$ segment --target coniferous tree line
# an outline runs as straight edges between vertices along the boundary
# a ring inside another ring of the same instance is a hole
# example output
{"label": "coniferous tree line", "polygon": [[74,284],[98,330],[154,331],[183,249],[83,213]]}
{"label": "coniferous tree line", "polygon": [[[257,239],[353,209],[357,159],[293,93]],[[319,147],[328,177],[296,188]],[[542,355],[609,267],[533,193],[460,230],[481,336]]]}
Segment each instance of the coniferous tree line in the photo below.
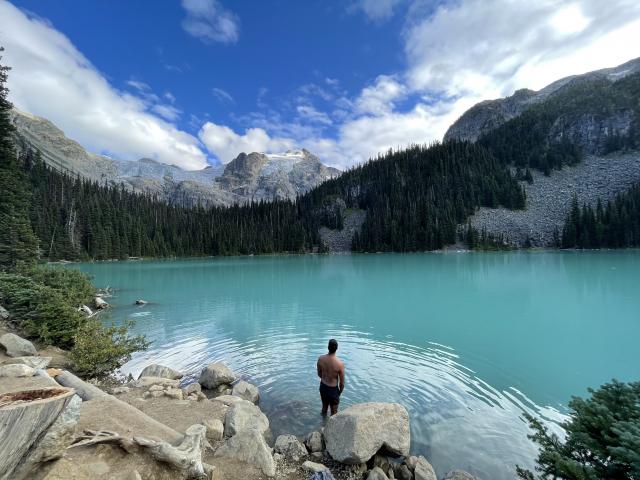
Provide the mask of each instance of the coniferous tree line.
{"label": "coniferous tree line", "polygon": [[572,206],[564,224],[560,244],[564,248],[581,248],[585,249],[606,248],[627,248],[640,246],[640,184],[627,191],[619,194],[605,205],[599,200],[595,208],[586,204],[580,207],[576,196],[572,202]]}
{"label": "coniferous tree line", "polygon": [[50,259],[113,259],[133,257],[151,257],[221,255],[304,251],[311,242],[299,218],[296,203],[288,201],[254,203],[246,206],[222,207],[183,207],[166,203],[157,198],[128,191],[122,186],[109,186],[54,170],[43,162],[35,151],[27,150],[19,158],[31,185],[31,221],[39,242],[40,256]]}

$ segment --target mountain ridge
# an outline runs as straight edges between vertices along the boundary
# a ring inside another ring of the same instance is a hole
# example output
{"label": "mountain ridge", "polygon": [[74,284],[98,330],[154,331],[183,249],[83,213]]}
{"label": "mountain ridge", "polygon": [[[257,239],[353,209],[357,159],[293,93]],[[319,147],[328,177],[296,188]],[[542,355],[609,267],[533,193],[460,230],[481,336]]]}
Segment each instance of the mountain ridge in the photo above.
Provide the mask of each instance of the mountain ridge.
{"label": "mountain ridge", "polygon": [[[282,154],[242,153],[227,165],[210,165],[200,170],[185,170],[175,165],[165,164],[150,158],[142,158],[138,160],[121,160],[89,152],[77,142],[69,138],[50,120],[13,108],[10,113],[11,121],[16,128],[18,149],[36,148],[46,163],[56,169],[103,183],[115,185],[119,184],[130,190],[156,195],[168,202],[187,206],[199,204],[224,206],[262,200],[294,198],[325,180],[340,175],[340,170],[322,164],[320,159],[306,150],[289,151]],[[238,185],[238,177],[245,179],[245,184]],[[239,158],[249,158],[249,162],[242,162]]]}

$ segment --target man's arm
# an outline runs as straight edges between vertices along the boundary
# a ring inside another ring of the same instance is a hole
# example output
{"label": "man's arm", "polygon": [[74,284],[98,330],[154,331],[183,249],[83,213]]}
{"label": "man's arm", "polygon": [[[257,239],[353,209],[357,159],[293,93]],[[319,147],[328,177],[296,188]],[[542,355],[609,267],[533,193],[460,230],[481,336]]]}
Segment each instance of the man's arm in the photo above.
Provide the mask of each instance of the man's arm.
{"label": "man's arm", "polygon": [[322,378],[322,369],[320,361],[320,359],[318,359],[317,364],[317,373],[318,377]]}
{"label": "man's arm", "polygon": [[345,368],[343,363],[342,362],[339,371],[339,390],[340,394],[343,392],[345,384]]}

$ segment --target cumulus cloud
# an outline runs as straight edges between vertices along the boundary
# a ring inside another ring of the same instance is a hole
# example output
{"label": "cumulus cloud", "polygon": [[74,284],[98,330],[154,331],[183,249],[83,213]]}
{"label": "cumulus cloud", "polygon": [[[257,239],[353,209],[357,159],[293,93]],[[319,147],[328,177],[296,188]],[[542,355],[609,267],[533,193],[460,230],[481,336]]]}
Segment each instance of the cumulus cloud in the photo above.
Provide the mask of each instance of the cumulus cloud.
{"label": "cumulus cloud", "polygon": [[209,151],[216,155],[221,162],[225,164],[230,162],[240,153],[263,152],[267,153],[280,152],[293,148],[295,144],[293,140],[278,137],[272,138],[263,128],[251,128],[246,130],[244,134],[238,134],[227,126],[216,124],[212,122],[206,122],[203,126],[199,133],[199,138],[206,146]]}
{"label": "cumulus cloud", "polygon": [[374,84],[364,88],[356,102],[356,109],[358,113],[377,115],[383,115],[392,112],[396,102],[408,93],[406,87],[391,76],[385,75],[379,75]]}
{"label": "cumulus cloud", "polygon": [[227,9],[218,0],[182,0],[182,5],[186,12],[186,17],[182,23],[182,27],[186,32],[207,44],[218,42],[225,43],[234,43],[238,41],[240,28],[239,19],[235,13]]}
{"label": "cumulus cloud", "polygon": [[[29,16],[7,2],[0,2],[0,17],[1,21],[0,42],[5,48],[3,63],[12,67],[8,83],[10,100],[20,109],[50,119],[70,136],[92,151],[108,153],[121,159],[153,158],[166,163],[172,163],[188,169],[203,168],[206,164],[206,154],[200,149],[198,139],[178,129],[172,124],[150,111],[153,106],[144,96],[120,91],[112,87],[104,77],[74,46],[68,38],[40,19]],[[131,86],[136,92],[147,87],[140,84]],[[164,109],[165,117],[177,114]]]}

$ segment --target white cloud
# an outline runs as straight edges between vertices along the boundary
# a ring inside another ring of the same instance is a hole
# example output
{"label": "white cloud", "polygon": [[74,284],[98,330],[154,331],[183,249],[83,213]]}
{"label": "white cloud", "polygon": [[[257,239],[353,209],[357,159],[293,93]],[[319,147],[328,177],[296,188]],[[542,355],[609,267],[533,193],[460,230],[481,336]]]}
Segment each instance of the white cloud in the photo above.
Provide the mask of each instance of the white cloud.
{"label": "white cloud", "polygon": [[406,87],[396,80],[394,77],[386,75],[379,75],[374,84],[363,89],[359,97],[356,101],[356,109],[358,113],[370,114],[380,116],[392,112],[396,101],[402,98],[407,92]]}
{"label": "white cloud", "polygon": [[210,122],[206,122],[199,133],[199,137],[206,146],[210,152],[216,155],[221,162],[225,164],[230,162],[241,152],[249,153],[254,152],[281,152],[293,148],[295,144],[291,139],[277,138],[271,138],[263,128],[251,128],[246,130],[244,134],[238,134],[228,127]]}
{"label": "white cloud", "polygon": [[317,123],[326,125],[330,125],[332,123],[330,118],[326,113],[318,111],[317,109],[310,105],[298,105],[296,109],[300,117],[304,120],[308,121],[312,123]]}
{"label": "white cloud", "polygon": [[182,5],[187,14],[186,18],[182,21],[182,26],[185,31],[191,35],[208,44],[216,42],[227,43],[236,43],[239,37],[239,19],[236,14],[226,8],[217,0],[182,0]]}
{"label": "white cloud", "polygon": [[159,115],[169,121],[176,121],[180,116],[182,112],[181,110],[171,105],[163,104],[157,104],[153,106],[152,105],[151,110]]}
{"label": "white cloud", "polygon": [[212,93],[215,98],[224,103],[235,103],[235,101],[233,97],[226,91],[220,88],[215,87],[217,88],[212,88]]}
{"label": "white cloud", "polygon": [[27,15],[9,3],[1,1],[0,6],[0,42],[5,48],[3,63],[12,67],[8,82],[10,100],[20,109],[50,119],[70,136],[92,151],[109,152],[112,156],[124,159],[134,159],[148,157],[167,163],[172,163],[188,169],[203,168],[206,164],[206,154],[200,149],[198,140],[147,110],[153,107],[146,98],[117,90],[111,86],[101,73],[76,49],[69,39],[44,21]]}

